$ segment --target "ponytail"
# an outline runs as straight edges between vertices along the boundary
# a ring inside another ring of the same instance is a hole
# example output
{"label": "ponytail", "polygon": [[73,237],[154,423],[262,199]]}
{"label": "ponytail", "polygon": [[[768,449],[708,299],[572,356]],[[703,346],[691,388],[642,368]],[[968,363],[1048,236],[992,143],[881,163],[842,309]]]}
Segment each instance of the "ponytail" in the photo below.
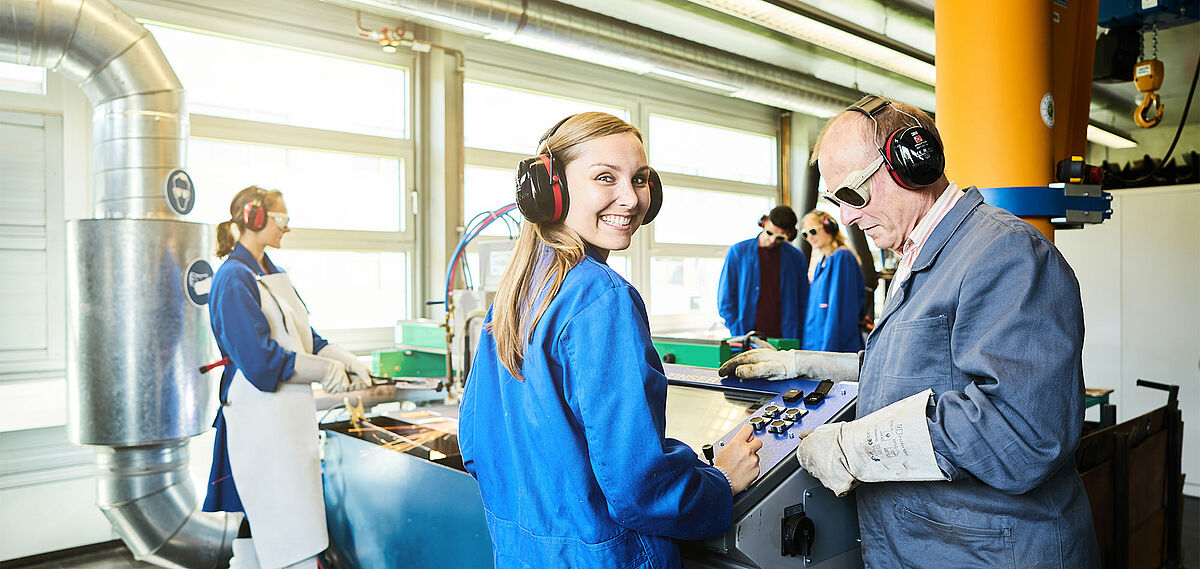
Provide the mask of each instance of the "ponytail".
{"label": "ponytail", "polygon": [[228,220],[217,225],[217,247],[216,254],[218,258],[224,258],[232,252],[235,244],[235,240],[232,229],[233,220]]}

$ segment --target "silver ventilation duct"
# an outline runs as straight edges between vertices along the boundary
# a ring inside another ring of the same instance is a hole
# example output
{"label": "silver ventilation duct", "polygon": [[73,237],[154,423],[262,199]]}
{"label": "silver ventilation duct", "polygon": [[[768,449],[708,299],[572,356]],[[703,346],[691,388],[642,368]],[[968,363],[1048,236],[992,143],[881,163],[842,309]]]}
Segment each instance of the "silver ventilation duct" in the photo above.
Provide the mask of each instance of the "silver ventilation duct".
{"label": "silver ventilation duct", "polygon": [[818,79],[810,75],[768,64],[551,0],[325,0],[332,3],[380,14],[412,20],[435,27],[474,31],[491,39],[593,63],[620,68],[637,73],[680,80],[714,91],[768,105],[819,116],[833,116],[862,94],[857,90]]}
{"label": "silver ventilation duct", "polygon": [[196,369],[212,359],[207,312],[198,300],[198,277],[212,270],[189,271],[205,264],[213,243],[208,226],[178,220],[183,202],[188,210],[196,199],[189,179],[178,174],[184,164],[188,125],[183,88],[149,31],[108,0],[0,0],[0,61],[57,70],[80,86],[93,105],[94,219],[67,221],[68,350],[67,363],[69,435],[75,443],[97,445],[98,504],[137,559],[172,568],[218,568],[228,557],[238,518],[200,513],[187,468],[186,439],[207,430],[212,388]]}

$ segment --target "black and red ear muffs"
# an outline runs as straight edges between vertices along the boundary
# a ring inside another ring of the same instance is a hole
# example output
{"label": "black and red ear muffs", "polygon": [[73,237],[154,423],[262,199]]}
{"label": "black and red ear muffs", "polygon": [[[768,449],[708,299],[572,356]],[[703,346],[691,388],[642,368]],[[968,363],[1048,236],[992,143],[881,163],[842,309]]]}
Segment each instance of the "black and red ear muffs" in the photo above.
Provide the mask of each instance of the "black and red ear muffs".
{"label": "black and red ear muffs", "polygon": [[266,207],[253,202],[249,202],[244,205],[243,212],[243,221],[246,228],[253,231],[260,231],[265,228],[267,217]]}
{"label": "black and red ear muffs", "polygon": [[878,126],[875,116],[890,108],[910,118],[916,125],[898,129],[890,133],[885,143],[879,150],[884,159],[884,164],[892,179],[899,185],[907,189],[914,190],[933,184],[943,176],[945,165],[944,149],[937,137],[928,129],[921,126],[916,118],[896,108],[889,99],[868,95],[846,109],[864,114]]}
{"label": "black and red ear muffs", "polygon": [[824,217],[822,221],[822,226],[824,231],[828,234],[832,236],[836,236],[838,234],[839,230],[838,222],[831,217]]}
{"label": "black and red ear muffs", "polygon": [[[526,219],[535,223],[561,222],[566,217],[570,202],[565,173],[559,161],[551,155],[544,154],[521,160],[517,165],[516,182],[516,201],[518,208]],[[655,170],[650,168],[646,183],[649,189],[650,201],[642,221],[642,225],[648,224],[656,217],[662,206],[663,196],[661,179]]]}
{"label": "black and red ear muffs", "polygon": [[911,126],[891,132],[882,150],[887,170],[897,184],[908,189],[918,189],[932,184],[942,177],[945,165],[945,160],[942,146],[935,136],[929,130],[919,126]]}

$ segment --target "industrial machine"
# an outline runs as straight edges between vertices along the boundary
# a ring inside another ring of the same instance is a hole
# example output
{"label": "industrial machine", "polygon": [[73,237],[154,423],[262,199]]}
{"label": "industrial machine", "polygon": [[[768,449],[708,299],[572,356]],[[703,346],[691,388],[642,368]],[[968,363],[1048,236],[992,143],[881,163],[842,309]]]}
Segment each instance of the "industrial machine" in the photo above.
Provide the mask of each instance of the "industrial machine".
{"label": "industrial machine", "polygon": [[[715,369],[666,364],[668,380],[666,435],[689,444],[701,458],[714,456],[744,424],[751,424],[764,444],[759,453],[762,475],[752,486],[734,499],[734,523],[724,535],[703,543],[682,543],[686,567],[701,569],[761,569],[807,567],[822,569],[862,568],[854,497],[838,498],[800,468],[794,454],[803,433],[824,423],[852,417],[858,385],[797,379],[781,381],[743,381],[719,378]],[[324,459],[326,504],[335,566],[353,569],[445,567],[491,567],[491,547],[477,484],[464,470],[457,442],[456,407],[448,406],[405,412],[396,411],[322,425],[325,433]]]}

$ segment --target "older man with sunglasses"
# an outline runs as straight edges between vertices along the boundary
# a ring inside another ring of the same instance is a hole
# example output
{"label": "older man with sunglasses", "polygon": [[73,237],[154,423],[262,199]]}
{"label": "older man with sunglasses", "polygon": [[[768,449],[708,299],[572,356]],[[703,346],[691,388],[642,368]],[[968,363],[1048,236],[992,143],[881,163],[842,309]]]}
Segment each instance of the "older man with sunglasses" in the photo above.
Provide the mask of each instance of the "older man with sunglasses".
{"label": "older man with sunglasses", "polygon": [[869,96],[829,121],[818,137],[813,156],[844,223],[859,226],[879,247],[893,250],[902,257],[882,314],[860,354],[753,350],[727,361],[720,373],[745,378],[780,379],[801,376],[860,382],[856,421],[823,425],[807,435],[797,452],[800,465],[841,497],[856,488],[864,561],[872,569],[911,567],[1098,567],[1098,553],[1088,500],[1074,462],[1083,420],[1082,311],[1077,278],[1054,246],[1028,223],[985,203],[976,188],[961,189],[944,176],[941,143],[931,119],[917,108]]}
{"label": "older man with sunglasses", "polygon": [[796,237],[797,216],[791,207],[777,206],[759,220],[761,230],[758,236],[735,244],[727,252],[718,287],[718,311],[732,336],[740,336],[752,331],[768,337],[803,339],[809,288],[807,273],[808,260],[802,251],[788,243]]}

